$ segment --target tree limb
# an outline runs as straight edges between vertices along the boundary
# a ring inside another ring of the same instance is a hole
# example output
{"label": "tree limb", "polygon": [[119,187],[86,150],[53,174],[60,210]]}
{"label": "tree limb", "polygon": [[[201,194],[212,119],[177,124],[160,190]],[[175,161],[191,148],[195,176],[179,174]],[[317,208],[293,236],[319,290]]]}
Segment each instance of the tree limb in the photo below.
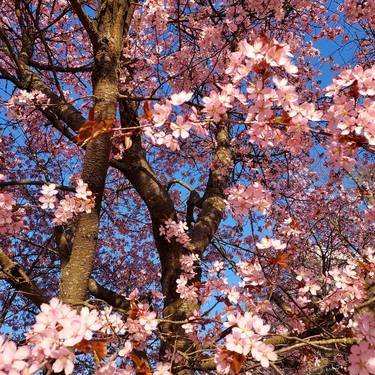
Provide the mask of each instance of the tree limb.
{"label": "tree limb", "polygon": [[85,12],[82,7],[79,1],[77,0],[69,0],[69,2],[74,12],[75,12],[82,24],[87,33],[94,48],[97,46],[98,42],[99,35],[97,30],[96,23],[93,22]]}
{"label": "tree limb", "polygon": [[2,268],[0,274],[0,278],[6,281],[16,290],[35,304],[39,306],[43,303],[48,303],[48,300],[43,294],[40,290],[30,279],[26,273],[18,263],[10,259],[7,254],[0,250],[0,264]]}

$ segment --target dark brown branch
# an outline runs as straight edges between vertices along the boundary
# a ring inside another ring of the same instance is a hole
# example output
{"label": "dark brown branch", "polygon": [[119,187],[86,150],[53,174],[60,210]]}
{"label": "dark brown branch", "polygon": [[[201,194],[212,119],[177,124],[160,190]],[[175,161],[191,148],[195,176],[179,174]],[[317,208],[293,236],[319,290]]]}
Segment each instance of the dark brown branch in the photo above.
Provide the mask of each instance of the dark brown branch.
{"label": "dark brown branch", "polygon": [[87,64],[82,66],[76,67],[66,67],[58,65],[53,65],[41,63],[37,61],[30,59],[29,61],[29,65],[35,68],[47,71],[51,71],[67,73],[71,73],[88,72],[92,71],[93,67],[93,65],[91,64]]}
{"label": "dark brown branch", "polygon": [[208,246],[220,223],[226,206],[224,200],[224,191],[228,185],[230,172],[233,163],[232,158],[232,154],[230,148],[230,140],[228,128],[227,124],[219,124],[216,137],[217,141],[217,149],[210,172],[205,192],[201,202],[201,211],[198,216],[197,221],[190,231],[189,235],[191,239],[189,250],[195,252],[202,252]]}
{"label": "dark brown branch", "polygon": [[4,252],[0,250],[0,264],[2,268],[0,272],[0,278],[8,282],[12,287],[38,306],[39,306],[43,303],[48,303],[48,299],[44,296],[37,286],[32,282],[26,272],[22,268],[19,264],[9,258]]}
{"label": "dark brown branch", "polygon": [[[30,180],[21,180],[19,181],[4,181],[0,182],[0,188],[6,187],[9,186],[25,186],[29,185],[36,186],[41,186],[49,183],[49,182]],[[60,190],[72,192],[75,192],[75,188],[63,185],[57,185],[56,188]]]}
{"label": "dark brown branch", "polygon": [[77,0],[69,0],[69,2],[73,10],[77,15],[87,33],[94,48],[97,46],[98,42],[99,35],[97,29],[96,23],[93,22],[85,12],[82,7],[79,1]]}
{"label": "dark brown branch", "polygon": [[90,279],[88,285],[88,289],[90,293],[98,299],[104,301],[116,309],[122,310],[125,312],[129,311],[130,303],[125,297],[118,294],[104,287],[97,283],[94,279]]}

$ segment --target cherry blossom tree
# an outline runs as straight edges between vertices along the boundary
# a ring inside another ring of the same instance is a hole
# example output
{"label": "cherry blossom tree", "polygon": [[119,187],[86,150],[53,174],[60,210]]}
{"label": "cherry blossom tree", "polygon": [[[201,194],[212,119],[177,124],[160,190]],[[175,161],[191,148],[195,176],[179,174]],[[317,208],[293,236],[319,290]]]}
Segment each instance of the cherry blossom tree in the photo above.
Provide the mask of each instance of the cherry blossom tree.
{"label": "cherry blossom tree", "polygon": [[0,374],[179,374],[339,374],[362,375],[375,374],[375,272],[374,217],[375,90],[374,45],[375,8],[372,1],[240,0],[47,0],[0,0],[0,81],[2,107],[0,129]]}

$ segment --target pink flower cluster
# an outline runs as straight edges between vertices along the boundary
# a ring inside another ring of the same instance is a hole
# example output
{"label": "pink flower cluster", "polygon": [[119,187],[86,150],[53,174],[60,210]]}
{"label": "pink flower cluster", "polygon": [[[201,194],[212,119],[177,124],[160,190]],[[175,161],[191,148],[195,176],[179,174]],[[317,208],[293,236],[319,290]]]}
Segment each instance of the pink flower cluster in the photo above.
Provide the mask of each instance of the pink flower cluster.
{"label": "pink flower cluster", "polygon": [[238,275],[242,278],[244,286],[245,285],[258,286],[264,284],[266,280],[261,266],[259,262],[257,261],[253,262],[253,263],[242,261],[237,263],[237,271]]}
{"label": "pink flower cluster", "polygon": [[357,317],[355,323],[355,328],[358,333],[358,336],[364,339],[359,345],[353,345],[351,349],[351,353],[349,357],[349,364],[350,362],[349,371],[350,375],[364,375],[375,374],[375,320],[372,312],[368,312]]}
{"label": "pink flower cluster", "polygon": [[348,369],[350,375],[364,375],[375,374],[375,351],[373,347],[369,345],[370,344],[366,342],[362,342],[358,345],[353,345],[351,348],[351,353],[349,356],[349,361],[350,365]]}
{"label": "pink flower cluster", "polygon": [[165,221],[164,226],[163,225],[159,228],[159,232],[161,236],[165,236],[168,242],[170,242],[173,238],[179,243],[183,245],[187,244],[190,240],[188,234],[185,232],[189,229],[186,222],[179,221],[178,223],[171,219],[169,219]]}
{"label": "pink flower cluster", "polygon": [[58,299],[54,298],[49,304],[42,304],[40,313],[36,317],[36,322],[27,334],[28,341],[33,347],[31,353],[31,360],[34,367],[39,366],[46,361],[52,361],[52,370],[56,372],[64,371],[66,375],[73,372],[75,356],[71,348],[82,340],[91,340],[95,332],[99,331],[103,325],[100,319],[98,311],[94,310],[90,311],[87,307],[82,308],[80,313],[61,303]]}
{"label": "pink flower cluster", "polygon": [[203,98],[204,106],[205,106],[203,111],[207,113],[207,117],[211,119],[216,122],[220,121],[220,120],[226,113],[228,109],[232,107],[231,101],[232,102],[234,98],[223,92],[219,94],[215,91],[211,91],[209,96]]}
{"label": "pink flower cluster", "polygon": [[272,248],[276,250],[283,250],[286,248],[286,244],[282,243],[280,240],[267,237],[263,237],[261,241],[257,243],[256,244],[257,248],[263,250]]}
{"label": "pink flower cluster", "polygon": [[56,186],[55,184],[43,185],[41,190],[42,196],[38,199],[42,203],[42,209],[55,208],[57,204],[57,208],[53,222],[59,225],[65,223],[75,215],[82,212],[90,213],[95,203],[94,198],[91,191],[87,189],[88,185],[81,179],[78,179],[76,187],[76,192],[73,197],[67,194],[64,196],[66,197],[58,202],[56,197],[57,193]]}
{"label": "pink flower cluster", "polygon": [[30,355],[30,349],[26,346],[21,346],[17,348],[15,343],[0,336],[0,374],[17,375],[21,374],[26,369],[28,365],[27,361]]}
{"label": "pink flower cluster", "polygon": [[[375,145],[375,128],[373,119],[375,114],[375,103],[373,99],[375,95],[375,67],[364,69],[359,65],[351,69],[344,70],[338,77],[333,79],[333,83],[326,88],[327,96],[332,97],[333,101],[329,108],[325,117],[333,134],[340,134],[344,136],[352,135],[363,136],[370,145]],[[357,100],[361,96],[363,100]]]}
{"label": "pink flower cluster", "polygon": [[157,329],[158,323],[157,315],[155,311],[150,311],[150,306],[146,303],[140,303],[137,305],[136,316],[137,317],[133,318],[129,317],[125,323],[124,327],[129,335],[129,338],[133,345],[135,347],[141,350],[145,349],[146,342],[148,337]]}
{"label": "pink flower cluster", "polygon": [[327,311],[338,307],[345,316],[354,311],[354,309],[365,297],[366,293],[363,278],[358,273],[358,268],[354,262],[349,261],[344,267],[336,267],[329,271],[329,276],[328,283],[331,284],[332,291],[321,303],[321,309]]}
{"label": "pink flower cluster", "polygon": [[370,312],[368,312],[356,318],[356,328],[359,332],[365,339],[370,345],[375,346],[375,322],[373,314]]}
{"label": "pink flower cluster", "polygon": [[277,360],[277,355],[274,351],[274,347],[261,341],[262,337],[268,334],[270,326],[265,324],[259,316],[251,314],[250,312],[246,312],[243,314],[237,313],[236,315],[232,314],[228,314],[228,322],[224,323],[228,327],[232,327],[231,333],[226,336],[224,346],[215,356],[215,360],[217,364],[217,372],[226,374],[230,373],[230,358],[227,351],[237,353],[241,355],[246,356],[250,353],[255,360],[260,362],[262,367],[268,368],[271,361]]}
{"label": "pink flower cluster", "polygon": [[321,286],[316,282],[314,282],[314,275],[308,270],[301,269],[298,273],[295,279],[304,284],[300,287],[298,293],[300,298],[301,297],[305,297],[305,293],[309,293],[313,296],[316,296],[318,291],[321,290]]}
{"label": "pink flower cluster", "polygon": [[271,205],[271,199],[270,195],[266,192],[260,183],[256,182],[254,184],[246,187],[240,184],[230,188],[225,192],[228,194],[227,201],[228,205],[233,213],[236,215],[242,215],[247,216],[250,210],[254,209],[259,211],[263,213],[267,212]]}
{"label": "pink flower cluster", "polygon": [[177,286],[176,292],[179,293],[181,298],[194,302],[196,302],[198,298],[198,291],[197,287],[191,284],[191,282],[189,286],[189,281],[195,277],[196,273],[194,268],[194,264],[198,264],[195,262],[199,262],[199,256],[196,254],[192,254],[188,255],[183,255],[180,260],[181,268],[183,271],[177,281],[176,280]]}
{"label": "pink flower cluster", "polygon": [[285,69],[285,71],[291,74],[296,74],[298,71],[297,67],[292,63],[291,59],[293,56],[290,52],[289,45],[280,43],[275,40],[268,40],[265,38],[257,38],[251,45],[248,41],[244,40],[239,43],[239,47],[237,51],[232,53],[230,57],[230,64],[226,70],[226,74],[230,75],[234,82],[238,82],[248,75],[254,70],[254,66],[263,62],[272,67],[281,67]]}
{"label": "pink flower cluster", "polygon": [[0,234],[14,234],[19,232],[24,226],[24,210],[20,208],[16,208],[16,202],[13,197],[12,193],[0,193]]}
{"label": "pink flower cluster", "polygon": [[171,365],[167,363],[165,363],[159,362],[156,367],[156,371],[152,374],[155,375],[172,375],[171,369]]}
{"label": "pink flower cluster", "polygon": [[8,102],[9,114],[10,116],[19,119],[17,120],[25,119],[29,116],[36,106],[40,106],[42,109],[46,109],[47,105],[49,104],[49,100],[46,95],[39,91],[35,90],[29,92],[25,90],[19,90],[17,94],[11,97],[11,98]]}
{"label": "pink flower cluster", "polygon": [[57,202],[56,194],[57,196],[58,192],[56,189],[56,184],[51,183],[53,184],[44,185],[42,186],[41,197],[39,197],[39,200],[42,204],[41,209],[46,209],[50,208],[51,209],[55,208],[55,205]]}
{"label": "pink flower cluster", "polygon": [[12,96],[12,98],[8,101],[8,105],[10,106],[25,105],[39,105],[43,107],[43,109],[45,109],[45,105],[48,104],[49,100],[45,94],[40,91],[36,90],[29,92],[25,90],[19,90],[17,94],[17,95]]}
{"label": "pink flower cluster", "polygon": [[[128,333],[130,341],[126,341],[125,345],[117,354],[122,357],[128,356],[134,347],[143,348],[147,339],[157,327],[156,312],[151,311],[148,304],[138,304],[136,308],[136,318],[129,318],[125,324],[118,315],[112,313],[111,308],[106,308],[100,312],[83,307],[79,312],[60,302],[57,298],[53,298],[50,303],[41,305],[41,311],[36,317],[36,322],[26,334],[28,346],[17,347],[15,343],[0,337],[0,374],[20,375],[25,374],[32,374],[44,368],[57,372],[63,372],[67,375],[73,373],[75,357],[74,346],[84,340],[91,341],[96,334],[101,336]],[[97,374],[133,374],[130,369],[113,372],[113,365],[111,361],[100,370],[98,370]]]}
{"label": "pink flower cluster", "polygon": [[[165,104],[155,104],[152,110],[152,116],[146,116],[147,118],[141,120],[141,125],[144,126],[144,132],[154,145],[164,145],[172,151],[176,151],[179,150],[179,145],[177,140],[181,138],[183,140],[189,137],[189,131],[193,125],[188,119],[178,114],[175,121],[169,122],[169,118],[172,112],[172,105],[176,106],[180,106],[191,98],[194,93],[182,91],[172,95],[170,100],[166,100]],[[164,131],[155,131],[154,127],[158,128],[167,123],[169,123],[169,128],[173,133],[168,134]]]}

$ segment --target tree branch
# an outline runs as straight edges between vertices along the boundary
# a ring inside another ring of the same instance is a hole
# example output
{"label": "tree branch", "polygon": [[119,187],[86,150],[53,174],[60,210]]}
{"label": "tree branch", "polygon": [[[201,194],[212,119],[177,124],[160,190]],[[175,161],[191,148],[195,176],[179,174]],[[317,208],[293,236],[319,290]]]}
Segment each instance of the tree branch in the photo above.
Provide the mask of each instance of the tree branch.
{"label": "tree branch", "polygon": [[[6,187],[9,186],[25,186],[29,185],[36,186],[41,186],[50,183],[50,182],[39,181],[33,180],[22,180],[18,181],[4,181],[0,182],[0,188]],[[67,186],[63,185],[57,185],[56,188],[60,190],[72,192],[76,191],[74,187]]]}
{"label": "tree branch", "polygon": [[193,252],[202,252],[208,246],[220,223],[226,206],[224,200],[224,190],[227,188],[229,180],[229,173],[232,166],[232,154],[230,148],[230,140],[228,128],[227,124],[219,124],[216,137],[217,139],[217,149],[210,172],[209,177],[204,195],[201,201],[201,211],[198,216],[197,221],[190,231],[189,235],[191,239],[191,243],[188,249]]}
{"label": "tree branch", "polygon": [[83,9],[79,1],[77,0],[69,0],[69,2],[72,8],[77,15],[87,33],[94,48],[96,48],[98,41],[99,36],[96,25],[88,16]]}
{"label": "tree branch", "polygon": [[48,299],[44,296],[37,286],[32,282],[26,273],[19,264],[12,260],[0,249],[0,263],[2,270],[0,273],[0,278],[6,281],[16,290],[35,304],[39,306],[43,303],[48,303]]}
{"label": "tree branch", "polygon": [[67,73],[71,73],[88,72],[92,71],[93,67],[93,65],[91,64],[87,64],[82,66],[76,67],[66,67],[58,65],[53,65],[41,63],[37,61],[30,59],[29,61],[29,65],[35,68],[47,71],[51,71]]}

